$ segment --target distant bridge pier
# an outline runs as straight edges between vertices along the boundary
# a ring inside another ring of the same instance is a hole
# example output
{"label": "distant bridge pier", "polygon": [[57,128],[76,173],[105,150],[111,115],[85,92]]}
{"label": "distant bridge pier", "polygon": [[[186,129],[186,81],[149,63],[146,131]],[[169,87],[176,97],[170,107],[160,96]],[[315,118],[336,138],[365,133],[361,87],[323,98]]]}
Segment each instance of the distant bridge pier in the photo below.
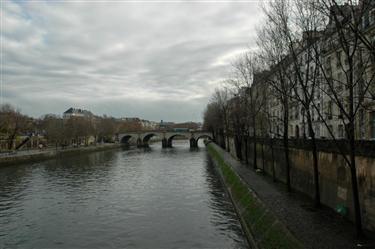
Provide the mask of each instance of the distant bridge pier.
{"label": "distant bridge pier", "polygon": [[[139,148],[146,147],[141,138],[139,137],[137,140],[137,147]],[[148,144],[147,145],[148,147]]]}
{"label": "distant bridge pier", "polygon": [[197,140],[193,137],[191,137],[189,141],[190,141],[190,148],[198,148],[198,144]]}
{"label": "distant bridge pier", "polygon": [[162,148],[168,148],[168,140],[164,137],[162,140]]}
{"label": "distant bridge pier", "polygon": [[172,139],[168,139],[167,142],[167,148],[172,148],[173,147],[172,144]]}

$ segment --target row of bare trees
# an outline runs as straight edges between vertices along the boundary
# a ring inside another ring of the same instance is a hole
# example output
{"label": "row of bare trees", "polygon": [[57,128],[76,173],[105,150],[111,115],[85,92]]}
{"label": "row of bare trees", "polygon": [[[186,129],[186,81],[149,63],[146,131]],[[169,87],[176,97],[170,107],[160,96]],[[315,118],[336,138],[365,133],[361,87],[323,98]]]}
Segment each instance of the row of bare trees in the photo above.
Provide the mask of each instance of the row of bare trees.
{"label": "row of bare trees", "polygon": [[5,140],[7,145],[7,149],[12,149],[13,144],[17,136],[30,130],[32,126],[32,119],[23,114],[12,106],[8,104],[4,104],[0,106],[0,134],[3,140]]}
{"label": "row of bare trees", "polygon": [[64,119],[57,115],[51,114],[45,115],[38,119],[35,119],[21,113],[21,111],[8,104],[0,105],[0,137],[3,144],[6,143],[6,150],[12,150],[18,137],[28,137],[34,135],[41,135],[46,139],[48,144],[58,146],[62,146],[81,143],[88,144],[90,136],[93,143],[100,141],[108,142],[112,141],[116,133],[140,130],[142,128],[140,122],[125,122],[105,115],[101,117],[72,117]]}
{"label": "row of bare trees", "polygon": [[[253,147],[253,167],[257,168],[257,137],[269,138],[271,147],[274,138],[281,137],[283,142],[287,189],[291,191],[289,144],[291,136],[298,136],[301,131],[313,155],[312,165],[315,190],[315,206],[320,207],[319,170],[319,157],[317,145],[317,138],[325,136],[335,143],[338,151],[344,159],[351,175],[352,196],[357,234],[362,236],[362,221],[357,178],[356,151],[356,144],[359,140],[372,137],[375,132],[375,95],[375,2],[367,0],[358,1],[320,0],[280,0],[278,1],[268,1],[263,7],[265,18],[263,25],[257,32],[257,47],[240,57],[233,64],[234,73],[225,82],[225,88],[216,91],[206,109],[204,115],[205,128],[217,133],[233,136],[235,141],[243,139],[246,147],[248,136],[252,137]],[[296,126],[294,134],[290,134],[295,123],[302,125]],[[245,162],[249,162],[246,148],[245,149]],[[342,132],[335,127],[343,128]],[[226,142],[227,150],[230,143]]]}

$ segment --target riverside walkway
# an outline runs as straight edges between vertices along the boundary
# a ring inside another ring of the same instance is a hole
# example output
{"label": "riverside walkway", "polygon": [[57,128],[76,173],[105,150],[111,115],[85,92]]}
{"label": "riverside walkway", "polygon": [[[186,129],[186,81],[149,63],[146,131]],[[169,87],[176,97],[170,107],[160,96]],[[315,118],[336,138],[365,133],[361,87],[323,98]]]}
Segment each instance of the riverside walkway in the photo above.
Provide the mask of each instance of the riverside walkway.
{"label": "riverside walkway", "polygon": [[57,147],[49,147],[41,149],[36,149],[13,151],[4,153],[0,153],[0,166],[11,164],[14,164],[27,162],[47,159],[52,158],[60,154],[73,153],[87,152],[96,151],[114,148],[122,146],[120,144],[108,143],[101,144],[85,146],[81,146],[77,147],[70,146],[62,148],[61,147],[55,148]]}
{"label": "riverside walkway", "polygon": [[375,241],[356,241],[355,236],[354,225],[341,217],[332,210],[324,207],[316,209],[311,199],[299,193],[294,192],[288,193],[285,189],[285,185],[281,183],[274,183],[268,176],[257,173],[252,169],[233,158],[230,154],[215,144],[211,143],[221,154],[224,160],[227,164],[231,165],[233,169],[242,179],[257,195],[264,203],[287,227],[290,231],[304,246],[304,248],[319,249],[331,249],[338,248],[342,249],[365,248],[375,248]]}

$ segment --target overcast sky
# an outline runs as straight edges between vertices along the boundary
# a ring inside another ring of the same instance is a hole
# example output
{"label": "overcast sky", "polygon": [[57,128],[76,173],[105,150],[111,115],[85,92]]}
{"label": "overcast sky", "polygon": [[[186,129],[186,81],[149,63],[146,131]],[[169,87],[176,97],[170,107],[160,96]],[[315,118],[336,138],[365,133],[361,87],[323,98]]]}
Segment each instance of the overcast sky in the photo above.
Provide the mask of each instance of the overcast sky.
{"label": "overcast sky", "polygon": [[23,113],[36,117],[46,113],[60,114],[70,107],[85,108],[98,115],[107,114],[117,117],[134,116],[157,121],[162,119],[168,121],[201,121],[203,110],[213,91],[230,72],[233,59],[248,48],[254,46],[255,29],[261,18],[261,13],[257,1],[241,2],[169,2],[164,1],[135,3],[120,1],[2,1],[1,15],[2,19],[1,35],[2,41],[2,103],[9,103],[21,109]]}

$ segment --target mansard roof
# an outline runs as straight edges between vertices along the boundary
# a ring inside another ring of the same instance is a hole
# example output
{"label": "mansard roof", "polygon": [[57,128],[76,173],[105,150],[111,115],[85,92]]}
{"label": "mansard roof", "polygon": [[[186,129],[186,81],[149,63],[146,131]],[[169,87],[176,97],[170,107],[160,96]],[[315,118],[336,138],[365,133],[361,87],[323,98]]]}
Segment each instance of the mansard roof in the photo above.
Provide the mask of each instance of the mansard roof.
{"label": "mansard roof", "polygon": [[90,111],[82,109],[76,108],[70,107],[72,108],[69,108],[66,112],[65,110],[64,114],[78,114],[89,115],[93,115]]}

